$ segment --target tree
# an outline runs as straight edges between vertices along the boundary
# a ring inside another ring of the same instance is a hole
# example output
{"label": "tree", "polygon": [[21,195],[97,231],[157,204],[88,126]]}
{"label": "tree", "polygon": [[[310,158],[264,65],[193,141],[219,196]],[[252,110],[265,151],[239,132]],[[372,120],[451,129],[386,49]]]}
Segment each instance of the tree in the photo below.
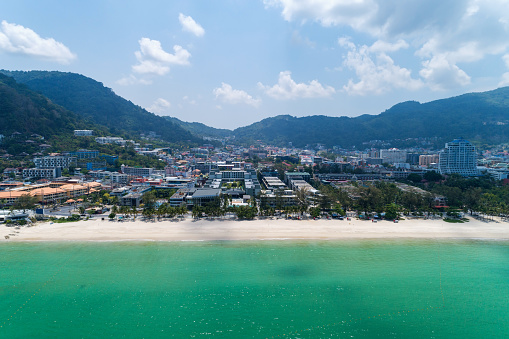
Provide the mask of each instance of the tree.
{"label": "tree", "polygon": [[13,207],[14,209],[23,210],[23,214],[27,210],[33,210],[35,207],[37,202],[37,198],[28,194],[22,194],[17,200],[14,204]]}
{"label": "tree", "polygon": [[114,219],[116,215],[116,213],[112,212],[109,214],[109,219]]}
{"label": "tree", "polygon": [[394,203],[392,203],[385,206],[385,219],[389,220],[393,220],[398,218],[399,215],[398,210],[399,212],[399,207]]}
{"label": "tree", "polygon": [[309,209],[309,214],[310,212],[311,217],[315,218],[320,216],[320,212],[321,212],[319,207],[313,207]]}
{"label": "tree", "polygon": [[413,173],[412,173],[408,175],[407,179],[412,182],[417,183],[421,182],[423,178],[419,174]]}
{"label": "tree", "polygon": [[435,171],[427,171],[423,176],[424,179],[431,182],[437,182],[443,179],[443,176]]}

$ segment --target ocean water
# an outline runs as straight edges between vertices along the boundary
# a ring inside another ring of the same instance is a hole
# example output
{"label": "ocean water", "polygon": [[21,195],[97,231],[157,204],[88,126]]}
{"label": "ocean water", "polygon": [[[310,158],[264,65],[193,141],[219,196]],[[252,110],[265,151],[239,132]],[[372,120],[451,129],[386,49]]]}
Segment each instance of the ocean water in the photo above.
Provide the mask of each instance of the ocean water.
{"label": "ocean water", "polygon": [[509,338],[509,241],[430,241],[363,240],[359,241],[341,241],[187,242],[39,243],[7,243],[0,245],[0,338],[329,338]]}

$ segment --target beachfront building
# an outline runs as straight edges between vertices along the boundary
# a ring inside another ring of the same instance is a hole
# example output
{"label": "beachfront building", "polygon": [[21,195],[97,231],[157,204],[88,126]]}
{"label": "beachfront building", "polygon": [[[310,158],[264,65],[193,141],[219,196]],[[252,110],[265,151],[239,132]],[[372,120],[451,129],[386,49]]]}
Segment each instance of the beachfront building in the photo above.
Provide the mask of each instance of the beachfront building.
{"label": "beachfront building", "polygon": [[295,193],[291,190],[278,191],[276,192],[269,190],[262,191],[260,195],[260,208],[282,208],[290,206],[298,206],[298,199]]}
{"label": "beachfront building", "polygon": [[477,169],[477,155],[476,148],[467,140],[460,138],[446,144],[444,150],[439,153],[439,172],[442,174],[459,174],[463,176],[477,176],[479,173]]}
{"label": "beachfront building", "polygon": [[247,195],[255,196],[259,194],[261,190],[261,187],[255,170],[235,170],[217,170],[213,171],[209,174],[209,178],[206,183],[204,187],[209,188],[216,189],[224,187],[229,183],[240,182],[242,183],[243,189]]}

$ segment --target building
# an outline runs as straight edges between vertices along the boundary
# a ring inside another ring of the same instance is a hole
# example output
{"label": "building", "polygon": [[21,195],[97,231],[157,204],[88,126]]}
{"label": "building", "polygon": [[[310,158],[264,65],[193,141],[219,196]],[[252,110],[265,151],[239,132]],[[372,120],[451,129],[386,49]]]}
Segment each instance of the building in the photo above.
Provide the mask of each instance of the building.
{"label": "building", "polygon": [[53,179],[59,177],[60,177],[62,172],[60,167],[54,167],[50,168],[33,168],[23,169],[23,178],[42,178]]}
{"label": "building", "polygon": [[93,130],[74,130],[74,136],[92,136],[93,134]]}
{"label": "building", "polygon": [[299,179],[304,180],[308,182],[310,181],[311,177],[310,173],[306,172],[285,172],[284,177],[284,182],[289,185],[290,181],[291,180],[295,179]]}
{"label": "building", "polygon": [[211,172],[207,181],[205,187],[214,189],[223,187],[225,183],[230,183],[239,181],[243,183],[243,186],[246,194],[253,196],[255,196],[259,194],[261,190],[260,184],[257,178],[257,173],[253,170],[217,170]]}
{"label": "building", "polygon": [[109,143],[110,144],[115,143],[120,144],[124,142],[124,139],[120,137],[116,137],[109,136],[105,137],[96,137],[95,140],[96,142],[101,144],[105,144]]}
{"label": "building", "polygon": [[154,168],[144,168],[132,167],[126,166],[122,164],[121,167],[121,172],[127,174],[128,176],[147,177],[151,176],[153,172]]}
{"label": "building", "polygon": [[59,167],[64,168],[68,168],[71,166],[76,166],[77,162],[76,161],[76,157],[68,156],[46,156],[42,157],[34,158],[33,161],[36,167],[40,169],[43,168]]}
{"label": "building", "polygon": [[262,178],[262,182],[263,182],[267,190],[271,190],[271,191],[283,189],[283,190],[286,189],[286,186],[279,178],[275,177],[267,176]]}
{"label": "building", "polygon": [[479,174],[477,168],[477,155],[476,148],[467,140],[460,138],[446,144],[444,150],[439,153],[439,172],[442,174],[459,174],[463,176],[476,176]]}
{"label": "building", "polygon": [[272,191],[268,190],[262,192],[260,196],[260,204],[261,208],[283,208],[289,206],[294,206],[298,205],[298,199],[296,195],[292,190],[288,190],[280,191],[277,194]]}
{"label": "building", "polygon": [[407,152],[403,150],[401,150],[394,148],[390,148],[392,149],[384,149],[380,150],[380,156],[383,160],[384,163],[394,164],[395,163],[405,163],[407,159]]}
{"label": "building", "polygon": [[99,156],[99,151],[95,150],[91,150],[81,149],[80,150],[72,152],[67,152],[66,155],[70,156],[75,157],[79,160],[86,159],[93,159]]}
{"label": "building", "polygon": [[419,166],[428,166],[432,164],[440,162],[439,161],[439,156],[438,154],[435,154],[431,155],[420,155],[419,158]]}

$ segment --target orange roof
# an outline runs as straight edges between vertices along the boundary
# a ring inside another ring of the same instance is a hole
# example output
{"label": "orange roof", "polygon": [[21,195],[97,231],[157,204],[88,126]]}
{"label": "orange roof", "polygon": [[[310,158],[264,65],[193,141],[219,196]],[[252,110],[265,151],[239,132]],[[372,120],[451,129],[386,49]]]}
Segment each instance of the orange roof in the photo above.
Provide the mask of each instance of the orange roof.
{"label": "orange roof", "polygon": [[1,191],[0,194],[0,199],[18,198],[22,196],[23,195],[31,194],[31,192],[21,191]]}
{"label": "orange roof", "polygon": [[59,188],[39,188],[41,189],[37,189],[30,192],[30,194],[34,196],[41,195],[47,195],[54,194],[65,193],[66,191]]}
{"label": "orange roof", "polygon": [[67,191],[79,190],[86,189],[86,187],[81,185],[66,184],[59,187],[60,189],[69,190]]}

